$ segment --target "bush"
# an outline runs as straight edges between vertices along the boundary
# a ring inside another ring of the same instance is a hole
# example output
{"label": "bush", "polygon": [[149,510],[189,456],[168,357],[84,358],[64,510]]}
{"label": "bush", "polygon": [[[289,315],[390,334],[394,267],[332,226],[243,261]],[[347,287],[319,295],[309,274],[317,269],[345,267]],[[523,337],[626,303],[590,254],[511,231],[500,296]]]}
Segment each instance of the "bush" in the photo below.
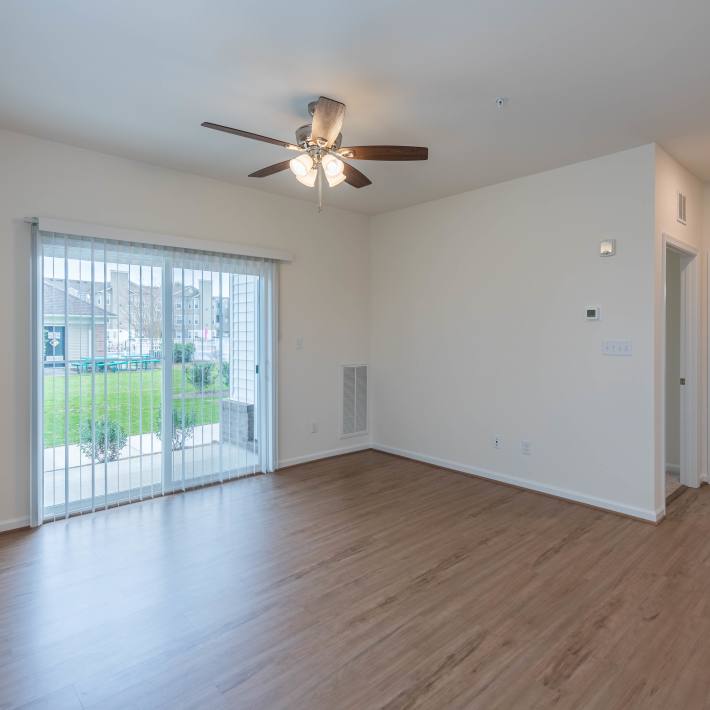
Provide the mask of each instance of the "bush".
{"label": "bush", "polygon": [[214,376],[215,372],[213,364],[209,362],[196,362],[188,368],[186,373],[187,379],[196,389],[207,389],[214,381]]}
{"label": "bush", "polygon": [[221,371],[221,377],[225,387],[229,388],[230,380],[230,366],[229,362],[222,362],[220,367]]}
{"label": "bush", "polygon": [[[182,450],[193,436],[196,420],[195,414],[186,410],[183,415],[182,409],[174,408],[172,412],[172,436],[171,447],[173,451]],[[155,433],[158,439],[162,441],[162,412],[159,408],[158,413]]]}
{"label": "bush", "polygon": [[99,463],[118,460],[122,449],[126,446],[128,435],[117,421],[106,418],[96,420],[93,428],[91,419],[85,420],[80,427],[80,450],[87,457]]}
{"label": "bush", "polygon": [[185,343],[173,343],[173,363],[191,362],[193,361],[195,348],[194,343],[190,342]]}

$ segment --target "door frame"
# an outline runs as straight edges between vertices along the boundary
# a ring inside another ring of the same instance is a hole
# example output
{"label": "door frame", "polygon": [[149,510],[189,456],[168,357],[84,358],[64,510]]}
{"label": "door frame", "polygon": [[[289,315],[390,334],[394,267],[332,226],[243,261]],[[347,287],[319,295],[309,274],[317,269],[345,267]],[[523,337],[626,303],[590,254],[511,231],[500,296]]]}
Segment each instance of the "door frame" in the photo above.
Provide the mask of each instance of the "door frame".
{"label": "door frame", "polygon": [[[95,504],[102,498],[107,507],[128,497],[129,503],[145,496],[147,484],[132,485],[115,496],[105,493],[96,497],[94,484],[97,479],[96,462],[91,463],[91,498],[83,497],[79,503],[91,500],[91,507],[71,503],[67,492],[68,476],[64,477],[65,503],[47,512],[43,495],[44,487],[43,395],[44,377],[43,256],[42,233],[54,233],[64,237],[64,257],[67,258],[67,238],[86,238],[91,250],[91,302],[95,304],[95,247],[103,245],[104,284],[106,281],[106,246],[111,240],[168,248],[160,262],[163,283],[161,309],[163,325],[163,345],[161,387],[162,441],[169,441],[166,431],[172,421],[172,405],[175,395],[172,387],[174,330],[173,315],[173,283],[174,249],[185,249],[193,253],[196,244],[170,236],[43,219],[42,229],[38,219],[28,219],[31,237],[28,300],[31,306],[28,344],[32,359],[28,389],[31,399],[29,457],[30,462],[29,491],[29,522],[33,527],[41,525],[45,519],[67,517],[75,512],[94,511],[104,506]],[[247,248],[235,250],[234,244],[198,241],[200,249],[218,260],[208,262],[198,254],[196,270],[216,270],[222,275],[249,275],[257,278],[254,306],[254,334],[255,392],[253,427],[257,447],[256,456],[233,457],[225,470],[220,443],[219,476],[210,473],[190,479],[190,487],[229,479],[248,474],[272,472],[278,468],[278,353],[279,261],[290,261],[292,257],[287,252]],[[167,493],[184,488],[182,479],[178,480],[171,464],[175,457],[168,444],[162,451],[162,482],[151,487],[150,495]],[[221,317],[219,329],[220,363],[225,363],[223,321]],[[92,385],[95,379],[97,354],[94,348],[91,352]],[[65,331],[64,363],[68,362],[68,340],[71,336]],[[227,362],[235,357],[233,348],[227,344]],[[103,311],[103,328],[106,336],[107,311]],[[63,380],[66,403],[68,380],[66,376]],[[96,328],[102,317],[94,313]],[[65,289],[65,325],[68,312]],[[64,472],[69,469],[66,452]],[[220,278],[220,305],[223,302]],[[97,416],[91,404],[92,418]],[[233,313],[230,328],[234,327]]]}
{"label": "door frame", "polygon": [[662,489],[664,493],[664,509],[665,504],[666,428],[666,366],[667,329],[666,322],[667,253],[669,249],[685,257],[686,262],[681,271],[680,376],[686,378],[686,384],[681,391],[680,420],[680,452],[681,484],[691,487],[698,487],[701,480],[699,446],[699,387],[701,382],[700,371],[700,298],[699,249],[664,232],[662,242],[663,278],[662,343],[663,401],[661,410],[662,422]]}

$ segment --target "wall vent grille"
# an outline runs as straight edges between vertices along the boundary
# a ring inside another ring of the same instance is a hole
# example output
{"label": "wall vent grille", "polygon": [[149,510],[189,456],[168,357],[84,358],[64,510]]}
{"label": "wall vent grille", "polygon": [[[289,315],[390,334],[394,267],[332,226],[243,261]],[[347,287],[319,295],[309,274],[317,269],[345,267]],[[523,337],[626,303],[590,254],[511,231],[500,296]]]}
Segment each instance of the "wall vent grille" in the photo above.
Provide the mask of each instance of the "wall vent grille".
{"label": "wall vent grille", "polygon": [[342,392],[341,433],[343,437],[354,436],[367,433],[368,423],[367,411],[368,403],[367,379],[368,371],[367,365],[344,365],[342,369]]}

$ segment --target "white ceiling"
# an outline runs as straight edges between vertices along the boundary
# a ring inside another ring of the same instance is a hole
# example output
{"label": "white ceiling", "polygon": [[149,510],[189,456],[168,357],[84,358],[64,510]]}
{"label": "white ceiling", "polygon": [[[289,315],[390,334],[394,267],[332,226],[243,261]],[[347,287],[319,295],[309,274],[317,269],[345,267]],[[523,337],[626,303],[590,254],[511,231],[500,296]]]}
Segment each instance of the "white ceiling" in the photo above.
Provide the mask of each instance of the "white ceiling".
{"label": "white ceiling", "polygon": [[[259,180],[247,178],[247,173],[290,156],[285,150],[200,128],[205,119],[292,141],[296,127],[307,122],[306,103],[322,93],[347,103],[344,145],[392,143],[430,146],[429,163],[354,163],[373,180],[373,185],[358,191],[344,184],[326,192],[326,203],[371,214],[428,200],[657,140],[700,178],[710,180],[710,2],[706,0],[438,0],[361,0],[357,2],[261,0],[83,0],[4,0],[0,5],[0,126],[305,199],[314,199],[314,191],[299,185],[289,172]],[[500,94],[511,98],[502,112],[494,103]]]}

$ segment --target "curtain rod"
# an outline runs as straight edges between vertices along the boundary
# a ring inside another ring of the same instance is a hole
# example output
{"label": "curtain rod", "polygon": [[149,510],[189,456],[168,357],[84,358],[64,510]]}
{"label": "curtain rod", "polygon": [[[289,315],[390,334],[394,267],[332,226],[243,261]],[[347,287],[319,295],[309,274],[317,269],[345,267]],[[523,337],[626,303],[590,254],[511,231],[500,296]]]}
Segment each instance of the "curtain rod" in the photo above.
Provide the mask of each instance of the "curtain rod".
{"label": "curtain rod", "polygon": [[254,245],[245,245],[213,240],[206,240],[152,232],[148,232],[95,224],[62,220],[44,217],[27,217],[24,222],[38,226],[42,231],[53,232],[77,236],[103,238],[162,246],[229,254],[236,256],[262,258],[283,262],[293,262],[293,254],[288,251]]}

